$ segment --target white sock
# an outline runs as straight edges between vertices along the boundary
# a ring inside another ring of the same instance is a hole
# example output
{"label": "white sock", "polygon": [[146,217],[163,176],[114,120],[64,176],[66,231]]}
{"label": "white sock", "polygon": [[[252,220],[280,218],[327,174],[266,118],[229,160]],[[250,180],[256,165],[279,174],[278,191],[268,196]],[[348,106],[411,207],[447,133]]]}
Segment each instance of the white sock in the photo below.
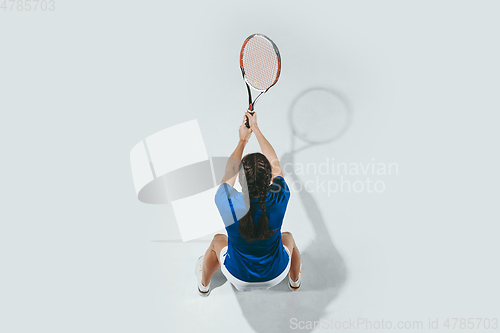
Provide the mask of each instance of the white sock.
{"label": "white sock", "polygon": [[300,265],[299,275],[297,281],[293,282],[291,278],[289,275],[289,280],[291,285],[293,286],[291,287],[299,287],[300,283],[301,277],[302,261]]}
{"label": "white sock", "polygon": [[289,279],[292,286],[294,287],[298,287],[300,284],[300,273],[299,276],[297,280],[298,281],[292,281],[291,277],[290,279]]}
{"label": "white sock", "polygon": [[199,286],[199,290],[202,292],[207,292],[209,290],[210,286],[210,281],[209,284],[207,286],[203,286],[201,282],[201,281],[200,279]]}

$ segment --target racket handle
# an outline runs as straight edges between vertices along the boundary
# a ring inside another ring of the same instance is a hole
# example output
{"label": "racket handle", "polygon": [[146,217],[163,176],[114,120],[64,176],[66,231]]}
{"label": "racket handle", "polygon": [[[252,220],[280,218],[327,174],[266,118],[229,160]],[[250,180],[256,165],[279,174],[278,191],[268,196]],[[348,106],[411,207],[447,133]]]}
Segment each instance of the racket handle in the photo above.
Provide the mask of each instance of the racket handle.
{"label": "racket handle", "polygon": [[[245,124],[247,128],[250,128],[248,116],[246,116],[246,120]],[[250,112],[248,113],[253,114],[254,112],[255,111],[248,109],[247,112]],[[252,107],[253,110],[253,106],[254,105],[249,106]]]}
{"label": "racket handle", "polygon": [[[255,113],[254,112],[254,103],[251,103],[248,108],[247,112],[249,112],[251,114]],[[250,128],[248,116],[246,116],[246,122],[245,124],[247,128]]]}

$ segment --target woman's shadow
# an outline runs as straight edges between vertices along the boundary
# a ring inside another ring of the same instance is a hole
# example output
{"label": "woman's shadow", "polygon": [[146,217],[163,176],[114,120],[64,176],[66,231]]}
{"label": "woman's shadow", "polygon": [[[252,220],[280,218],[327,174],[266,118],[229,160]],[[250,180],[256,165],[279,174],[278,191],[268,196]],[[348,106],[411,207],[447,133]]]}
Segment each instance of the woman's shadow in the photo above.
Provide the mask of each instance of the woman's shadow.
{"label": "woman's shadow", "polygon": [[[244,315],[253,329],[258,332],[288,332],[294,328],[298,328],[299,322],[310,322],[319,321],[326,313],[327,306],[335,299],[346,280],[346,269],[344,261],[336,249],[326,227],[325,220],[312,194],[303,190],[298,192],[307,215],[315,234],[314,241],[306,249],[301,249],[301,259],[303,263],[302,276],[303,285],[299,291],[293,292],[288,289],[288,276],[278,285],[268,290],[247,292],[240,292],[235,289],[235,294]],[[290,152],[282,156],[281,165],[293,162],[293,156]],[[295,182],[301,182],[296,174],[292,173],[285,176]],[[300,331],[310,332],[314,329],[305,329]]]}
{"label": "woman's shadow", "polygon": [[[303,284],[300,290],[293,292],[288,289],[288,276],[278,285],[268,290],[257,290],[250,292],[239,292],[232,286],[243,314],[252,328],[257,332],[288,332],[292,329],[299,328],[306,333],[320,327],[320,319],[328,313],[326,309],[331,302],[336,299],[347,278],[346,267],[344,261],[334,245],[326,224],[335,217],[323,216],[312,194],[306,191],[304,186],[294,186],[303,189],[293,194],[298,193],[304,210],[314,231],[314,240],[306,249],[299,248],[303,265],[301,279]],[[338,122],[343,119],[344,123],[336,128],[329,123],[326,127],[318,122],[324,121],[324,117],[317,117],[315,121],[308,121],[309,131],[317,131],[311,135],[321,135],[321,127],[328,133],[322,143],[330,142],[342,136],[350,124],[351,113],[344,99],[338,93],[322,88],[312,88],[299,95],[293,105],[290,114],[292,129],[296,135],[300,136],[300,131],[294,125],[293,118],[294,107],[304,102],[309,106],[315,104],[320,112],[330,112],[331,119]],[[294,164],[293,144],[291,152],[285,154],[280,161],[281,166]],[[289,184],[296,183],[304,185],[292,168],[292,172],[285,175]],[[212,279],[214,287],[222,284],[226,281],[219,270]],[[341,107],[345,102],[346,108]],[[312,322],[312,326],[305,325]]]}

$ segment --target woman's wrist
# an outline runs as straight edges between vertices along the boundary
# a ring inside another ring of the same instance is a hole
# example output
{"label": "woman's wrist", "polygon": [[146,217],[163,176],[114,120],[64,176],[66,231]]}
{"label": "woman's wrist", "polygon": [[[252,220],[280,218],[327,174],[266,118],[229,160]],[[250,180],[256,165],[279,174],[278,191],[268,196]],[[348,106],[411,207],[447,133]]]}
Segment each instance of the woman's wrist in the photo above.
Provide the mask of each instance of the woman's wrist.
{"label": "woman's wrist", "polygon": [[251,126],[253,127],[251,128],[253,133],[257,136],[262,134],[257,124],[253,125],[255,126]]}

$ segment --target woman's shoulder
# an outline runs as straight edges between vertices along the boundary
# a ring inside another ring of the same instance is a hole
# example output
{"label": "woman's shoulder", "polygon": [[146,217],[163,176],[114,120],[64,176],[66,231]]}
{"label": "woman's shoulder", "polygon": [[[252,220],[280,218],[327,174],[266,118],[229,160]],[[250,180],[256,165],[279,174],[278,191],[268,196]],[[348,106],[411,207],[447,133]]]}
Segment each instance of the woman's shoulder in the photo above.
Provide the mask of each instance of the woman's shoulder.
{"label": "woman's shoulder", "polygon": [[288,200],[290,195],[290,191],[288,186],[283,176],[277,176],[273,179],[272,183],[269,188],[269,192],[268,192],[271,199],[277,200],[280,202],[285,201],[282,199],[286,199],[287,202]]}
{"label": "woman's shoulder", "polygon": [[275,192],[284,191],[289,192],[288,184],[286,182],[283,176],[277,176],[273,178],[272,183],[270,187],[270,193],[271,191]]}
{"label": "woman's shoulder", "polygon": [[232,198],[236,198],[242,195],[242,193],[238,191],[238,190],[226,183],[221,183],[223,184],[220,184],[217,190],[215,196],[217,201],[217,198],[225,198],[223,199]]}

